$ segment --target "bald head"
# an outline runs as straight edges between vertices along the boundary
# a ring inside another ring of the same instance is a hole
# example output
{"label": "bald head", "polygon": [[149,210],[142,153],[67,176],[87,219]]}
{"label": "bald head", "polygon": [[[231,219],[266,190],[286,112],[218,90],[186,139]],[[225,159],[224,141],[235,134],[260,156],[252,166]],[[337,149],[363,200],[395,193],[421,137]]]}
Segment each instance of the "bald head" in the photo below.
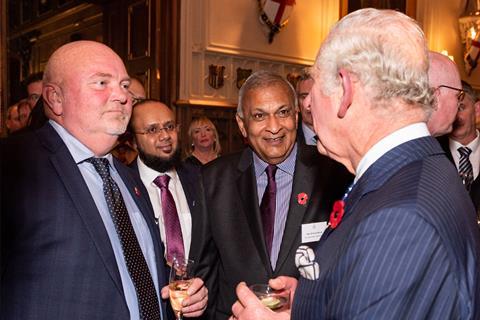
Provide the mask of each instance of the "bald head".
{"label": "bald head", "polygon": [[128,90],[130,83],[130,79],[122,61],[116,53],[104,44],[92,41],[76,41],[62,46],[53,53],[46,66],[43,82],[43,96],[45,104],[50,111],[46,113],[49,117],[63,127],[72,135],[99,156],[111,150],[119,135],[124,132],[129,121],[131,110],[131,101]]}
{"label": "bald head", "polygon": [[435,88],[435,110],[431,115],[427,123],[430,133],[434,136],[439,136],[451,132],[453,123],[457,112],[458,101],[457,97],[462,87],[459,73],[456,64],[446,56],[437,52],[429,51],[429,61],[430,65],[428,74],[430,87]]}
{"label": "bald head", "polygon": [[156,119],[147,123],[162,123],[164,119],[171,120],[175,123],[175,115],[172,109],[165,104],[159,101],[152,99],[145,99],[136,104],[132,111],[130,122],[130,126],[134,132],[142,129],[143,121],[146,117],[150,117]]}
{"label": "bald head", "polygon": [[109,47],[99,42],[91,41],[73,41],[62,46],[51,55],[45,68],[43,82],[53,82],[59,84],[66,80],[70,75],[74,74],[76,70],[83,68],[86,64],[90,62],[94,63],[104,56],[108,56],[116,61],[123,63],[119,56]]}

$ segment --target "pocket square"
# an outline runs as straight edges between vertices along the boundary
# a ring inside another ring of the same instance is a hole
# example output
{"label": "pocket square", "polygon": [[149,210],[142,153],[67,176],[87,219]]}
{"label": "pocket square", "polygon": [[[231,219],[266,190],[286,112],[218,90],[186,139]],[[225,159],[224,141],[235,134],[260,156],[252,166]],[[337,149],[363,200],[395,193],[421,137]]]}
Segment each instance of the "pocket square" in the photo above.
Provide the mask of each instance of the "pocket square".
{"label": "pocket square", "polygon": [[295,259],[295,263],[298,269],[301,276],[309,280],[315,280],[319,278],[319,264],[315,260],[315,254],[313,250],[309,247],[305,245],[301,245],[296,252]]}

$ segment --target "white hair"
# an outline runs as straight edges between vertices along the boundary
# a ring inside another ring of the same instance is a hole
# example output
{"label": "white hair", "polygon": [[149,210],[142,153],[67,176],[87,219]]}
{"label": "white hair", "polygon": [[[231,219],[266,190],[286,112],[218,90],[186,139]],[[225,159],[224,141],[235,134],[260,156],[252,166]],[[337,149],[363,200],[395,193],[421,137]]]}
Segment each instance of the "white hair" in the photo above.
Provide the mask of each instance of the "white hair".
{"label": "white hair", "polygon": [[431,112],[432,92],[428,83],[428,52],[423,32],[415,21],[402,13],[391,10],[380,10],[369,8],[356,11],[343,18],[335,25],[322,45],[316,59],[315,65],[311,69],[312,77],[321,84],[321,89],[324,94],[330,95],[340,89],[339,70],[342,68],[355,75],[358,80],[370,93],[370,99],[373,105],[387,107],[393,99],[400,99],[405,103],[423,108],[427,115]]}

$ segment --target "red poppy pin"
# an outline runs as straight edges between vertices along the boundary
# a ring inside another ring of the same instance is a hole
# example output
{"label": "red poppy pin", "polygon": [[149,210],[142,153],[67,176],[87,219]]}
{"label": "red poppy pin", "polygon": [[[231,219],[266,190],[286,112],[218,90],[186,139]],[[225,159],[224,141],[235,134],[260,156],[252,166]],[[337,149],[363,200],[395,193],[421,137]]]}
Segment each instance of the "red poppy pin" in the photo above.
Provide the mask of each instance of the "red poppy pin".
{"label": "red poppy pin", "polygon": [[336,200],[333,205],[333,209],[330,215],[329,224],[330,228],[335,229],[340,223],[343,217],[344,213],[344,208],[345,204],[343,200]]}
{"label": "red poppy pin", "polygon": [[135,186],[134,189],[135,194],[138,196],[142,195],[141,194],[139,189]]}
{"label": "red poppy pin", "polygon": [[306,206],[306,205],[308,201],[308,195],[306,193],[302,192],[297,195],[297,200],[298,204],[305,206]]}

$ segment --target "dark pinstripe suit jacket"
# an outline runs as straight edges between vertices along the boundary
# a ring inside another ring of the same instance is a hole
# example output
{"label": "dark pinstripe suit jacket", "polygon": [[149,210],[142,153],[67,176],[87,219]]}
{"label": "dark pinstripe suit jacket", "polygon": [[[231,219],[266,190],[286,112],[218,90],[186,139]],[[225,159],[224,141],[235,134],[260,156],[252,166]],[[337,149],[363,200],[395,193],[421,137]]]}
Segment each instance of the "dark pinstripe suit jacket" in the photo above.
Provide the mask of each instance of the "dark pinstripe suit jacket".
{"label": "dark pinstripe suit jacket", "polygon": [[[33,319],[37,320],[66,319],[130,319],[130,314],[125,300],[121,281],[113,250],[103,222],[88,188],[75,162],[66,146],[52,127],[48,123],[41,128],[0,142],[1,218],[2,234],[0,319]],[[135,179],[128,168],[114,159],[116,168],[148,224],[154,245],[156,257],[162,257],[161,242],[146,191],[141,182]],[[165,283],[163,264],[156,262],[160,289]]]}
{"label": "dark pinstripe suit jacket", "polygon": [[480,293],[479,277],[480,263],[480,238],[473,206],[453,167],[434,138],[426,137],[407,142],[388,152],[375,162],[356,183],[347,200],[345,215],[340,225],[334,230],[329,229],[323,236],[315,253],[320,269],[319,279],[314,280],[301,279],[297,288],[292,313],[292,319],[479,319]]}

